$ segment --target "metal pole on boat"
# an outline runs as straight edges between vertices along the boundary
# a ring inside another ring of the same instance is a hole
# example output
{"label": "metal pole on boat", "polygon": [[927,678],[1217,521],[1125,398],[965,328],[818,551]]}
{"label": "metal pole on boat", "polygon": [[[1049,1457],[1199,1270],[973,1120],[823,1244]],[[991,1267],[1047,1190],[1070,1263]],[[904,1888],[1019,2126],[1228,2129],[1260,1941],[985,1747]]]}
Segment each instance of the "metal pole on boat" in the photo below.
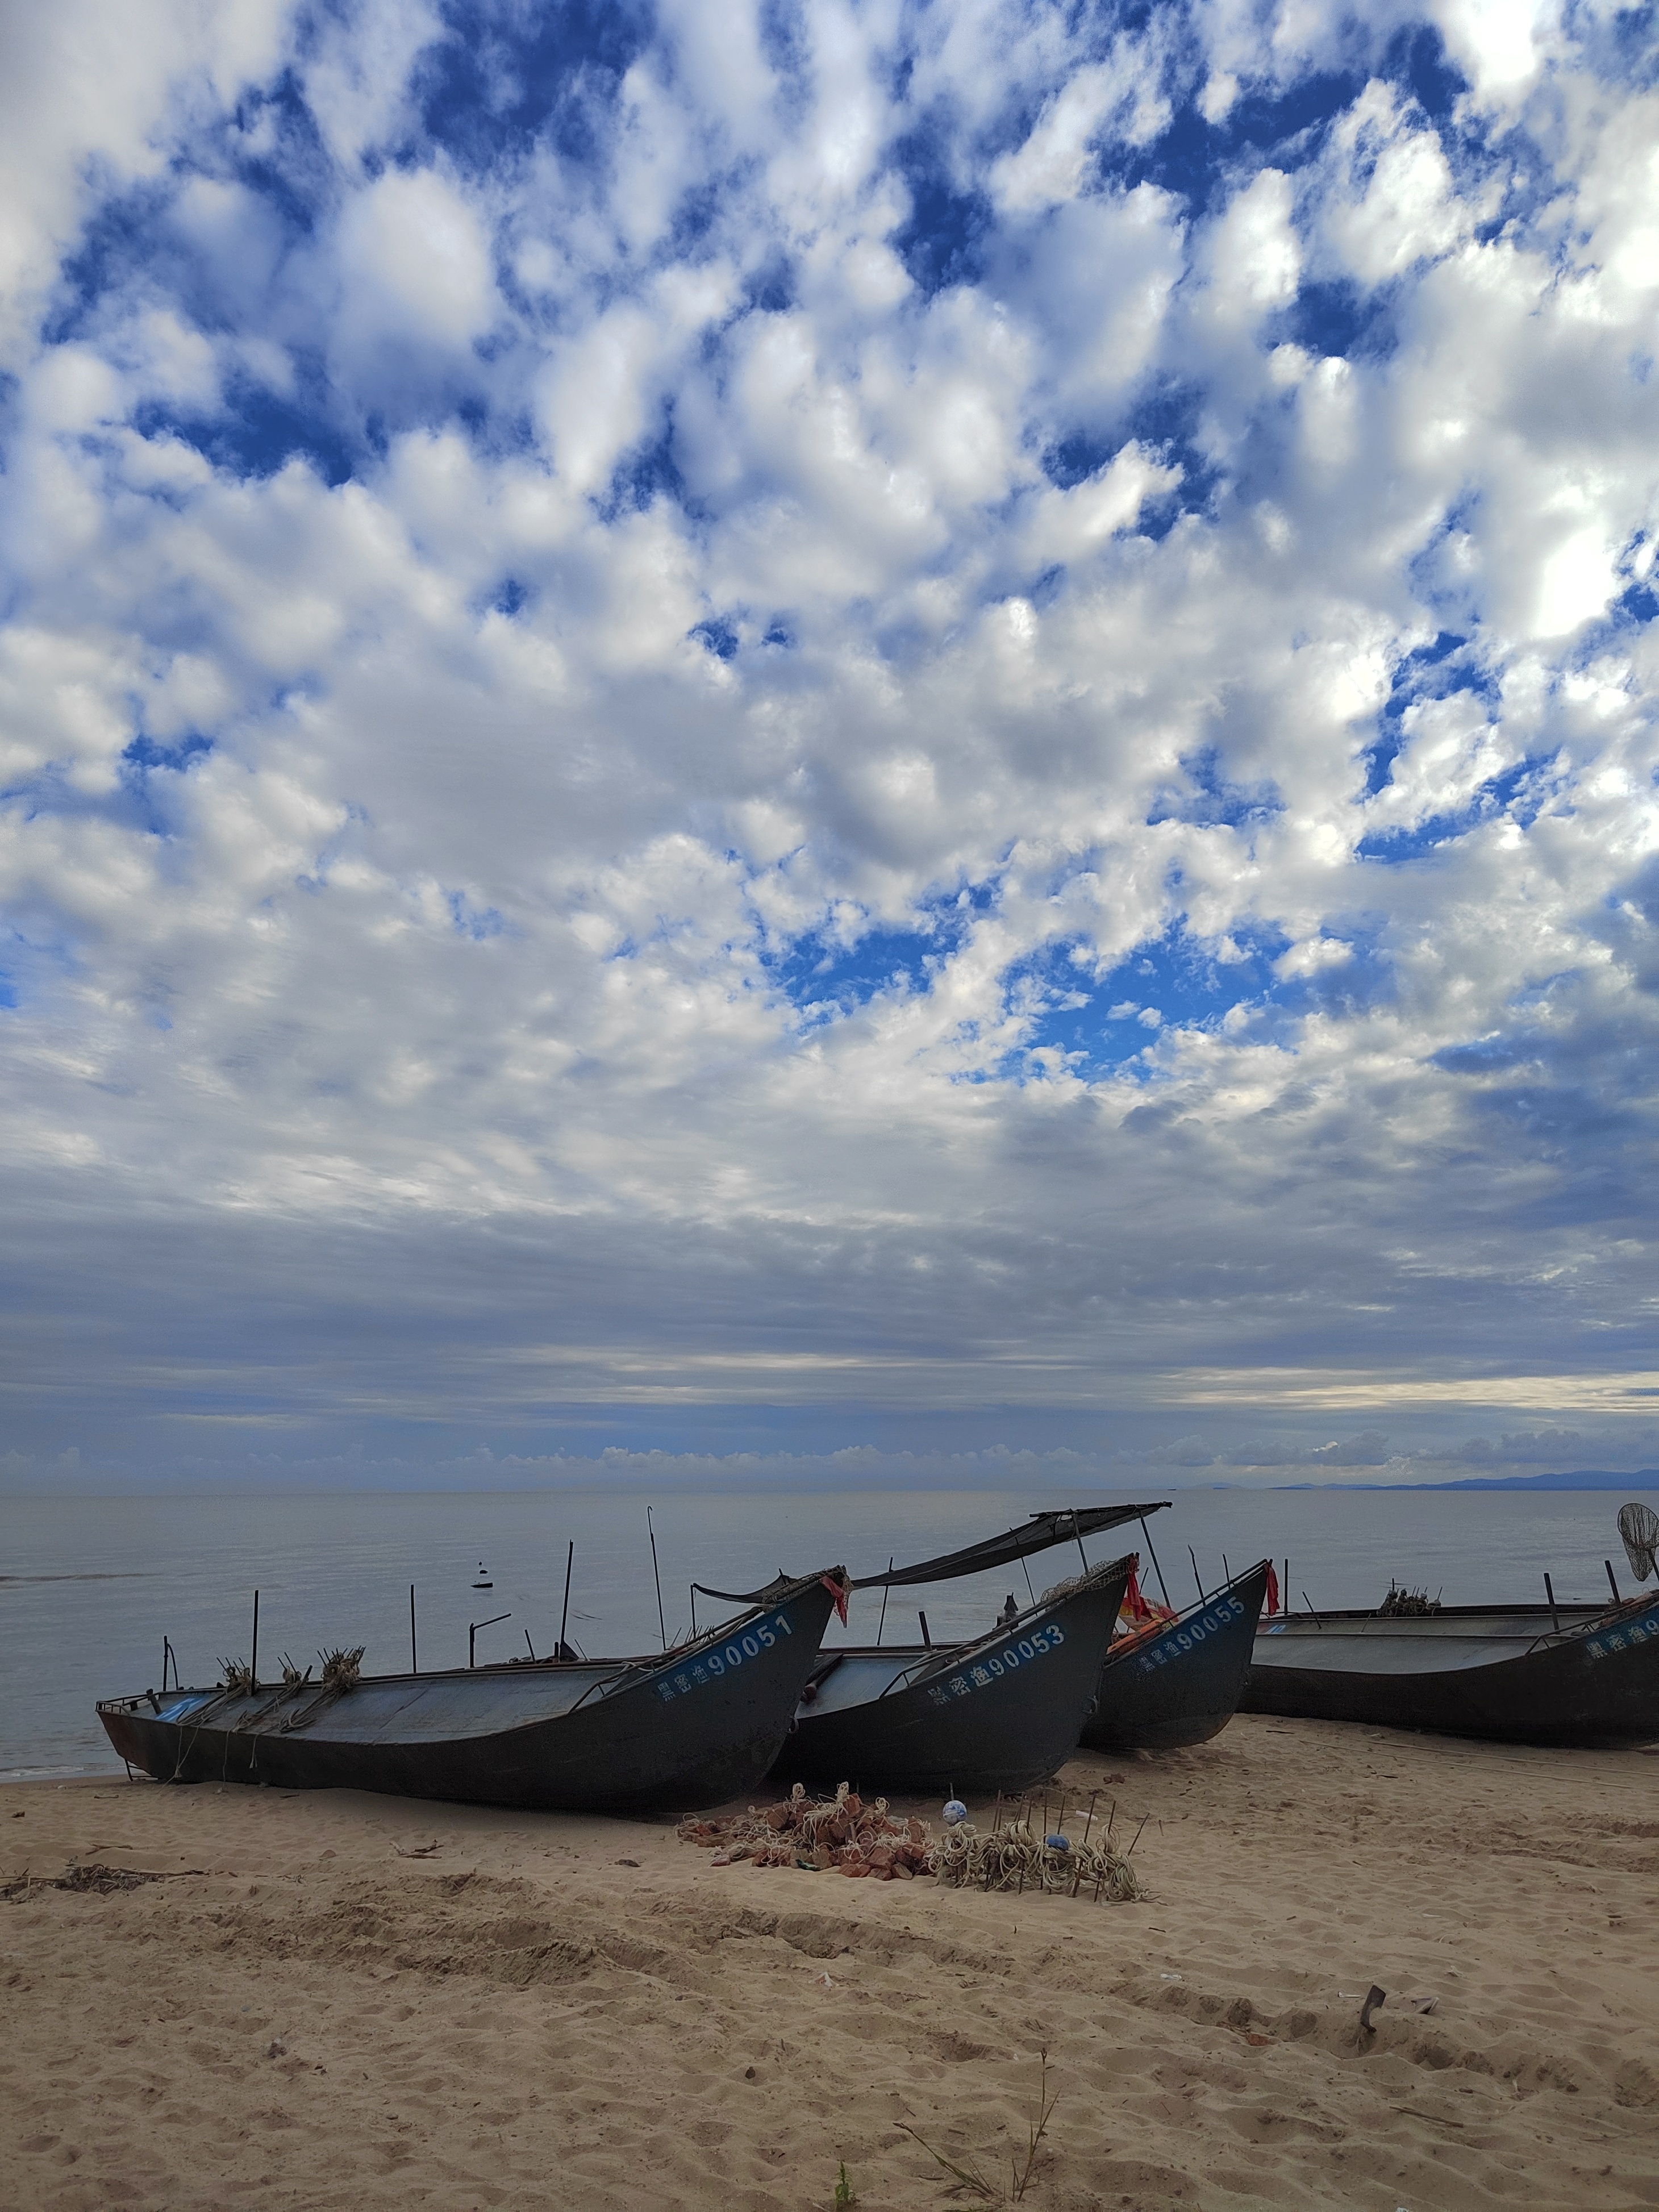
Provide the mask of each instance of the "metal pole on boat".
{"label": "metal pole on boat", "polygon": [[1196,1565],[1195,1553],[1189,1545],[1189,1559],[1192,1563],[1194,1577],[1199,1591],[1200,1603],[1204,1602],[1206,1595]]}
{"label": "metal pole on boat", "polygon": [[667,1644],[658,1559],[651,1507],[647,1505],[647,1525],[653,1565],[653,1574],[659,1618],[659,1633],[662,1647],[665,1651]]}
{"label": "metal pole on boat", "polygon": [[1166,1607],[1174,1610],[1156,1553],[1152,1542],[1145,1517],[1141,1516],[1139,1522],[1145,1540],[1156,1572]]}
{"label": "metal pole on boat", "polygon": [[[890,1594],[889,1586],[884,1583],[883,1588],[883,1595],[877,1641],[878,1649],[881,1644],[888,1598]],[[889,1572],[890,1577],[894,1564],[894,1557],[890,1555]]]}
{"label": "metal pole on boat", "polygon": [[560,1657],[564,1657],[567,1650],[566,1637],[568,1613],[572,1568],[574,1561],[574,1539],[568,1545],[563,1609],[562,1615],[560,1635]]}
{"label": "metal pole on boat", "polygon": [[1073,1533],[1085,1575],[1090,1571],[1086,1553],[1082,1541],[1078,1511],[1073,1508]]}
{"label": "metal pole on boat", "polygon": [[511,1617],[510,1611],[482,1622],[469,1625],[469,1669],[475,1666],[475,1648],[476,1634],[480,1628],[495,1625]]}
{"label": "metal pole on boat", "polygon": [[1552,1613],[1553,1626],[1555,1632],[1559,1634],[1560,1626],[1550,1575],[1547,1571],[1543,1575],[1548,1604]]}
{"label": "metal pole on boat", "polygon": [[257,1669],[259,1602],[259,1593],[257,1588],[253,1594],[253,1605],[250,1674],[252,1686],[258,1687],[258,1673]]}
{"label": "metal pole on boat", "polygon": [[416,1584],[410,1585],[410,1632],[411,1674],[418,1673],[416,1608]]}
{"label": "metal pole on boat", "polygon": [[1311,1602],[1305,1590],[1302,1593],[1304,1603],[1310,1616],[1315,1620],[1316,1626],[1322,1630],[1322,1622],[1311,1606]]}
{"label": "metal pole on boat", "polygon": [[932,1649],[931,1640],[926,1613],[919,1610],[918,1615],[923,1643],[926,1647]]}
{"label": "metal pole on boat", "polygon": [[693,1583],[690,1585],[690,1592],[691,1632],[693,1642],[696,1640],[698,1633],[696,1620],[695,1601],[696,1592],[696,1585]]}
{"label": "metal pole on boat", "polygon": [[1232,1579],[1229,1559],[1224,1550],[1223,1557],[1224,1560],[1224,1572],[1226,1583],[1231,1584]]}
{"label": "metal pole on boat", "polygon": [[1606,1570],[1613,1598],[1615,1603],[1621,1602],[1610,1559],[1603,1561]]}

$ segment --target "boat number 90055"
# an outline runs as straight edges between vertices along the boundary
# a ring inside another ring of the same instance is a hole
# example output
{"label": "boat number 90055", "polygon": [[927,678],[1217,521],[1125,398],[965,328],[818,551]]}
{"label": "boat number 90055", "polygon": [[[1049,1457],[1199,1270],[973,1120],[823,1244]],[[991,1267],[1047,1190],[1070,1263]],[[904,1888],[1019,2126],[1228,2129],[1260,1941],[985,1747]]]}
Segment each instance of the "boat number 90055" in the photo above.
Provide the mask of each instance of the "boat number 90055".
{"label": "boat number 90055", "polygon": [[780,1637],[793,1637],[793,1624],[781,1613],[732,1635],[724,1644],[709,1646],[671,1675],[659,1678],[655,1684],[659,1698],[667,1703],[736,1669],[776,1644]]}
{"label": "boat number 90055", "polygon": [[1151,1673],[1178,1658],[1235,1619],[1243,1616],[1243,1601],[1235,1595],[1225,1598],[1175,1632],[1162,1638],[1153,1647],[1137,1656],[1140,1671]]}
{"label": "boat number 90055", "polygon": [[944,1682],[927,1686],[930,1700],[939,1705],[989,1686],[997,1679],[1061,1644],[1066,1638],[1057,1623],[1050,1622],[993,1654],[988,1653]]}

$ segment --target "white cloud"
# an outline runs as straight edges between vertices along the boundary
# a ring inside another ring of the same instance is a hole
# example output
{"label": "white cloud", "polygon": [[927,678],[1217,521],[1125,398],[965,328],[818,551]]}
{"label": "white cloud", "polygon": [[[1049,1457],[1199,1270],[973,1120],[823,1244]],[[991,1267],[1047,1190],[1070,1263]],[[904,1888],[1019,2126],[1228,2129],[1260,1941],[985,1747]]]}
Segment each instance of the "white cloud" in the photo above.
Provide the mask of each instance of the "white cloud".
{"label": "white cloud", "polygon": [[69,0],[48,9],[15,5],[5,13],[6,64],[0,82],[0,349],[13,362],[27,350],[30,330],[56,274],[56,261],[97,204],[98,187],[152,178],[163,172],[177,103],[230,106],[241,87],[276,67],[290,13],[288,0],[167,0],[140,13],[109,0]]}
{"label": "white cloud", "polygon": [[339,306],[333,323],[338,351],[355,374],[386,373],[386,350],[410,345],[455,350],[488,328],[496,307],[488,233],[478,210],[453,182],[431,168],[412,171],[388,170],[349,199],[338,240]]}
{"label": "white cloud", "polygon": [[1212,310],[1223,322],[1254,322],[1267,311],[1287,305],[1297,294],[1302,252],[1291,219],[1292,191],[1289,177],[1272,168],[1263,170],[1231,203],[1212,234],[1210,247],[1211,278],[1207,291]]}
{"label": "white cloud", "polygon": [[1369,287],[1385,282],[1417,262],[1448,252],[1471,227],[1471,212],[1462,204],[1437,136],[1433,131],[1414,127],[1393,88],[1373,81],[1338,125],[1332,141],[1337,185],[1324,208],[1322,229],[1340,264]]}

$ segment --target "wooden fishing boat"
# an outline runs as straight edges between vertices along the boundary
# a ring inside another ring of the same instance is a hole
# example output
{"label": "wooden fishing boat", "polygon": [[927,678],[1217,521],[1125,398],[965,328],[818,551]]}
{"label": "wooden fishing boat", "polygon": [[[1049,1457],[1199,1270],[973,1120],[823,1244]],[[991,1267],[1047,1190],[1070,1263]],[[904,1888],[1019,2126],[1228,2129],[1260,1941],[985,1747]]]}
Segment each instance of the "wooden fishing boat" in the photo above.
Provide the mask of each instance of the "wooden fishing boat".
{"label": "wooden fishing boat", "polygon": [[302,1788],[351,1788],[412,1796],[538,1809],[628,1814],[690,1809],[725,1801],[756,1787],[775,1759],[818,1652],[831,1607],[845,1608],[846,1576],[841,1569],[771,1584],[742,1616],[670,1652],[634,1659],[523,1662],[443,1672],[361,1677],[353,1655],[337,1655],[322,1680],[254,1685],[238,1669],[228,1685],[103,1700],[97,1710],[117,1753],[160,1781],[232,1781]]}
{"label": "wooden fishing boat", "polygon": [[804,1690],[793,1726],[773,1770],[775,1780],[829,1788],[846,1779],[862,1791],[882,1788],[916,1794],[1019,1793],[1052,1773],[1073,1751],[1093,1698],[1130,1573],[1132,1558],[1125,1557],[1079,1576],[979,1639],[947,1647],[888,1645],[825,1651]]}
{"label": "wooden fishing boat", "polygon": [[1648,1595],[1608,1605],[1455,1607],[1405,1615],[1358,1611],[1308,1613],[1265,1624],[1257,1635],[1241,1709],[1250,1712],[1346,1721],[1534,1744],[1585,1745],[1659,1739],[1659,1596]]}
{"label": "wooden fishing boat", "polygon": [[1102,1668],[1094,1709],[1083,1723],[1080,1741],[1087,1747],[1109,1750],[1166,1749],[1206,1741],[1222,1730],[1237,1709],[1249,1671],[1258,1622],[1268,1585],[1269,1563],[1264,1559],[1179,1615],[1157,1620],[1113,1641]]}

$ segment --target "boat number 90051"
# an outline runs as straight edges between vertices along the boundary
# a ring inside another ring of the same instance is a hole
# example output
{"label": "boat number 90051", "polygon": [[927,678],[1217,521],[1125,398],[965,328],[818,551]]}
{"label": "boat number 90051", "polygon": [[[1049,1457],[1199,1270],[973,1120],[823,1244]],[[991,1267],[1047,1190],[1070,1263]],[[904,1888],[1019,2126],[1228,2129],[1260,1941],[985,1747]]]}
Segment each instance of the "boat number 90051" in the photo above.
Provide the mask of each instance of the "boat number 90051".
{"label": "boat number 90051", "polygon": [[780,1637],[793,1637],[793,1624],[781,1613],[733,1634],[724,1644],[708,1646],[671,1676],[659,1677],[655,1685],[659,1698],[666,1703],[737,1668],[776,1644]]}

